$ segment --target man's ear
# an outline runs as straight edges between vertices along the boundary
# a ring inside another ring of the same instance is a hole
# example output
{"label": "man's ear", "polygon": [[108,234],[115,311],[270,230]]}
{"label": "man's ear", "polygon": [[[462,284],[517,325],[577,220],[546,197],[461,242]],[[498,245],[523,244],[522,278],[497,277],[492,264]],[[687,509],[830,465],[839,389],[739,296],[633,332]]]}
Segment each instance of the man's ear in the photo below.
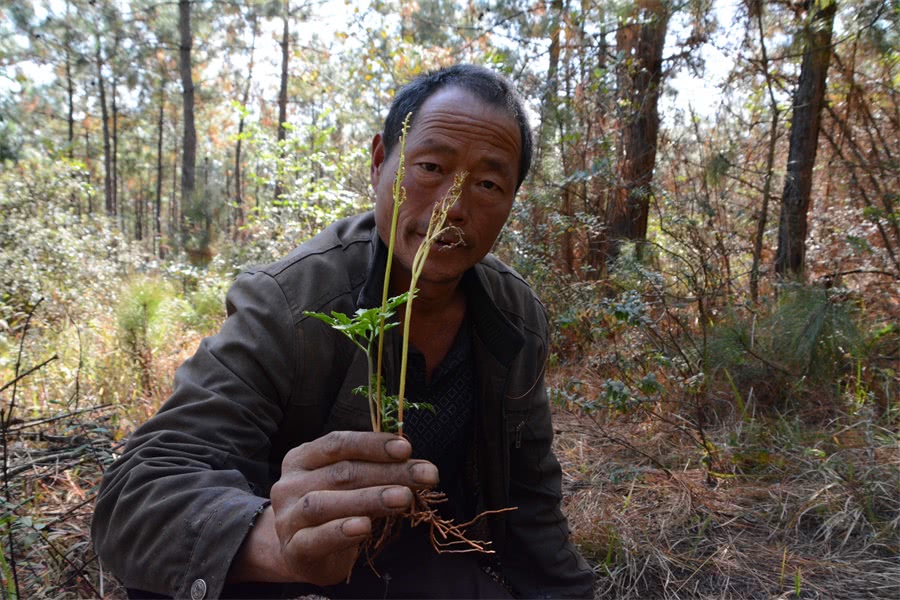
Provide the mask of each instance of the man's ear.
{"label": "man's ear", "polygon": [[373,138],[371,146],[371,156],[370,179],[373,188],[377,185],[381,175],[381,169],[384,163],[386,156],[382,134],[378,133]]}

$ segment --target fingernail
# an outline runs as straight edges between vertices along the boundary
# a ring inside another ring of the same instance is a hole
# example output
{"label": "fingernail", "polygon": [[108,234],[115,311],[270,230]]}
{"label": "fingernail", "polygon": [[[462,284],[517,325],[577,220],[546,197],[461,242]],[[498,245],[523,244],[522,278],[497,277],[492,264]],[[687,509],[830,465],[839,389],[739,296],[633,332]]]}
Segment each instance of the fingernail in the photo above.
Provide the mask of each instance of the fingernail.
{"label": "fingernail", "polygon": [[400,508],[408,506],[411,500],[411,493],[409,489],[402,487],[392,487],[384,490],[381,495],[383,503],[387,508]]}
{"label": "fingernail", "polygon": [[409,442],[401,438],[395,438],[397,439],[392,439],[386,442],[384,447],[387,453],[391,458],[400,459],[407,459],[410,453],[410,447]]}
{"label": "fingernail", "polygon": [[432,464],[423,462],[414,464],[411,467],[412,479],[417,483],[425,485],[434,485],[438,483],[439,479],[437,468]]}
{"label": "fingernail", "polygon": [[349,537],[355,537],[363,535],[367,535],[370,531],[370,523],[369,519],[356,517],[345,520],[341,525],[341,530],[343,534]]}

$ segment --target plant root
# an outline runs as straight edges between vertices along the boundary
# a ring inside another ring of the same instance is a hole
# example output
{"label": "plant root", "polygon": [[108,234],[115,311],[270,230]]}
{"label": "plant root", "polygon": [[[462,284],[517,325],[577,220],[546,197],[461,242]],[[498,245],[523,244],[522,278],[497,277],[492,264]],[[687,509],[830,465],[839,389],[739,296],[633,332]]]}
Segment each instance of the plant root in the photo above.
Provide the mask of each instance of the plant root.
{"label": "plant root", "polygon": [[383,520],[377,533],[369,538],[363,547],[369,567],[378,575],[374,560],[387,544],[396,535],[397,527],[405,518],[413,528],[423,524],[429,526],[429,541],[437,554],[448,553],[463,553],[478,552],[486,554],[493,554],[494,550],[490,549],[490,541],[470,539],[465,531],[487,516],[512,511],[518,508],[514,507],[484,511],[465,523],[455,523],[453,519],[442,518],[438,512],[438,506],[446,502],[447,498],[444,493],[430,490],[419,490],[414,493],[413,505],[407,512]]}

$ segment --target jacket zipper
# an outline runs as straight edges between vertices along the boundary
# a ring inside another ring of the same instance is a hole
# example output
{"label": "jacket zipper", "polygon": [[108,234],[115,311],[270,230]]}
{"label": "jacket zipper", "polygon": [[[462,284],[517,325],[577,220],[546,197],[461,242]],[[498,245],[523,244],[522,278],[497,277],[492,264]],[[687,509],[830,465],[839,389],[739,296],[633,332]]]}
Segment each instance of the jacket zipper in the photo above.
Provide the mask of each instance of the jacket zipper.
{"label": "jacket zipper", "polygon": [[523,420],[516,426],[515,433],[515,443],[514,445],[516,449],[520,449],[522,444],[521,437],[522,439],[522,430],[526,422]]}

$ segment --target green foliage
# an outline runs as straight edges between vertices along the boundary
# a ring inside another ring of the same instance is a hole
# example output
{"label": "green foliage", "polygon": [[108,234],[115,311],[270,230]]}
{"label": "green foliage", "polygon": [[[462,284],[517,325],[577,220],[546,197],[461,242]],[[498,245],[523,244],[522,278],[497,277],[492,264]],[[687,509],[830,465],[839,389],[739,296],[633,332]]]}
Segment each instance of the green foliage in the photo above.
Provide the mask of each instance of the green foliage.
{"label": "green foliage", "polygon": [[116,312],[118,325],[123,342],[130,351],[135,352],[150,345],[149,333],[158,318],[161,305],[172,296],[172,291],[166,283],[154,278],[139,278],[129,282],[121,294]]}
{"label": "green foliage", "polygon": [[69,162],[32,159],[0,168],[0,295],[0,318],[11,324],[17,321],[41,297],[54,300],[46,308],[56,320],[63,318],[63,312],[77,311],[86,304],[117,295],[119,277],[145,263],[140,256],[105,217],[81,213],[80,208],[95,192],[86,182],[86,173],[83,166]]}
{"label": "green foliage", "polygon": [[847,290],[797,286],[784,287],[777,303],[766,310],[742,315],[738,310],[711,329],[708,354],[710,373],[726,377],[736,396],[744,401],[752,395],[760,405],[781,409],[790,406],[801,408],[805,401],[814,400],[814,405],[848,406],[848,400],[858,407],[874,400],[873,377],[878,376],[870,369],[864,374],[861,364],[874,364],[881,331],[890,338],[891,325],[878,327],[872,334],[867,334],[864,326],[865,314]]}
{"label": "green foliage", "polygon": [[[381,431],[396,433],[400,431],[403,423],[399,420],[400,394],[388,394],[382,379],[381,383],[382,387],[380,398],[382,398],[380,424]],[[424,410],[434,413],[435,409],[433,405],[429,403],[404,401],[405,410]],[[378,384],[378,378],[374,375],[370,381],[370,386],[361,386],[354,388],[353,393],[363,396],[367,396],[370,389],[374,389]]]}
{"label": "green foliage", "polygon": [[149,393],[153,378],[151,370],[154,344],[151,337],[160,316],[160,308],[166,300],[172,296],[172,290],[161,281],[150,278],[140,278],[130,282],[121,295],[116,312],[118,326],[123,347],[130,357],[133,364],[140,374],[141,390]]}
{"label": "green foliage", "polygon": [[862,340],[857,324],[859,319],[857,307],[848,290],[790,286],[784,289],[774,314],[762,324],[763,330],[770,332],[773,352],[790,371],[810,377],[832,379],[839,375],[858,354]]}
{"label": "green foliage", "polygon": [[213,280],[207,277],[197,289],[189,293],[187,300],[189,310],[182,314],[181,320],[187,326],[198,332],[212,332],[218,329],[225,318],[225,309],[224,300],[227,284],[226,280]]}
{"label": "green foliage", "polygon": [[7,122],[0,122],[0,164],[9,161],[17,161],[21,147],[21,141],[17,139],[14,129]]}
{"label": "green foliage", "polygon": [[351,318],[343,313],[334,311],[329,315],[316,312],[305,311],[304,315],[320,320],[345,336],[364,353],[367,359],[368,375],[368,385],[355,388],[354,392],[367,396],[370,409],[374,431],[396,431],[401,424],[397,418],[399,411],[400,395],[388,395],[383,380],[377,372],[374,361],[375,343],[383,333],[397,326],[399,322],[393,321],[398,308],[409,300],[410,293],[406,292],[387,300],[384,306],[367,309],[359,308]]}
{"label": "green foliage", "polygon": [[318,319],[344,335],[365,353],[369,353],[380,332],[379,326],[384,319],[383,331],[386,331],[395,327],[400,323],[389,321],[396,316],[396,309],[407,301],[409,294],[405,292],[388,300],[386,312],[379,307],[367,309],[360,308],[354,313],[353,317],[349,317],[343,313],[332,311],[331,315],[320,313],[305,311],[305,315]]}
{"label": "green foliage", "polygon": [[[357,213],[368,205],[366,194],[367,182],[360,174],[366,172],[368,155],[362,145],[346,150],[335,143],[336,129],[327,115],[320,115],[324,123],[291,127],[287,139],[279,141],[257,123],[251,123],[241,136],[245,148],[259,157],[259,169],[246,172],[256,204],[241,207],[243,221],[232,239],[223,236],[217,244],[219,260],[237,270],[244,266],[275,261],[335,220]],[[273,198],[276,180],[281,183],[281,193],[278,199]],[[232,204],[230,209],[235,212],[238,207]]]}

